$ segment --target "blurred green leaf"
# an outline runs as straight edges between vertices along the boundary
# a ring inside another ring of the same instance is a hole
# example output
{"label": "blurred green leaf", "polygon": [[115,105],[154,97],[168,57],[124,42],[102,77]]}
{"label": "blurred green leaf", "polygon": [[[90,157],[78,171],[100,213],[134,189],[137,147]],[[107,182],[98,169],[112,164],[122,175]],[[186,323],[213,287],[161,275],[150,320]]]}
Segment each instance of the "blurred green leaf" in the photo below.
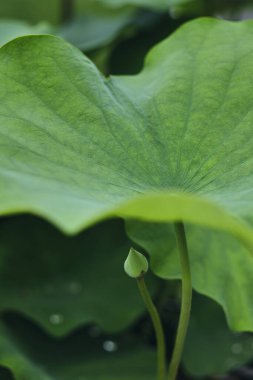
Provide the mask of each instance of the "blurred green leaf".
{"label": "blurred green leaf", "polygon": [[[19,218],[3,222],[0,231],[0,309],[4,311],[9,310],[22,312],[39,323],[52,334],[61,335],[68,333],[82,324],[95,323],[105,330],[110,331],[118,331],[126,327],[136,319],[144,310],[135,281],[129,279],[124,272],[123,266],[131,244],[124,235],[120,221],[113,221],[93,228],[73,238],[68,238],[43,221],[31,218]],[[150,285],[153,292],[155,288],[154,280],[150,279]]]}
{"label": "blurred green leaf", "polygon": [[[53,21],[51,15],[52,11],[50,6],[47,6],[48,14],[41,9],[41,4],[34,0],[27,0],[21,4],[23,11],[28,9],[30,11],[20,12],[21,1],[16,4],[16,0],[10,0],[6,6],[0,1],[0,43],[1,45],[17,37],[32,34],[57,34],[84,51],[93,50],[105,46],[111,42],[128,26],[133,25],[136,15],[136,8],[132,7],[126,7],[117,9],[113,9],[106,7],[102,4],[97,4],[85,1],[82,7],[78,7],[77,3],[73,0],[74,12],[74,16],[72,20],[53,28],[50,24],[40,20]],[[54,3],[56,13],[60,22],[61,16],[61,1],[57,0],[49,3]],[[42,21],[37,25],[33,26],[27,21],[32,22]],[[15,20],[15,18],[25,19],[26,21]]]}
{"label": "blurred green leaf", "polygon": [[73,44],[82,50],[87,51],[101,47],[113,41],[125,27],[129,26],[133,22],[134,14],[132,10],[125,9],[127,10],[104,12],[101,14],[91,13],[87,13],[82,16],[80,16],[71,22],[61,27],[57,34]]}
{"label": "blurred green leaf", "polygon": [[48,34],[53,32],[53,28],[47,23],[41,22],[38,24],[33,26],[23,21],[13,20],[0,20],[0,45],[3,45],[11,40],[21,36],[28,35],[44,34]]}
{"label": "blurred green leaf", "polygon": [[216,374],[222,374],[234,368],[239,367],[252,359],[253,337],[251,334],[236,334],[228,329],[223,311],[217,304],[206,298],[194,295],[193,302],[192,314],[183,357],[184,365],[188,372],[195,376],[204,376]]}
{"label": "blurred green leaf", "polygon": [[87,52],[94,49],[96,52],[103,47],[107,47],[109,52],[111,50],[110,45],[125,27],[130,26],[130,20],[134,20],[129,13],[117,17],[112,16],[104,18],[105,17],[99,18],[95,16],[80,17],[75,19],[69,23],[59,27],[54,27],[45,22],[41,22],[36,25],[32,25],[23,21],[14,20],[0,20],[0,45],[3,45],[15,38],[29,35],[50,34],[57,35],[71,43],[83,51]]}
{"label": "blurred green leaf", "polygon": [[[25,20],[31,22],[38,22],[44,20],[54,23],[58,23],[62,21],[62,0],[46,0],[42,1],[32,0],[0,0],[0,18],[13,18]],[[126,10],[144,8],[159,10],[164,10],[168,9],[168,0],[155,0],[157,1],[149,0],[72,0],[74,14],[79,15],[91,11],[101,16],[106,13],[125,12]]]}
{"label": "blurred green leaf", "polygon": [[0,328],[1,337],[0,344],[0,365],[10,369],[13,373],[16,380],[87,380],[154,380],[154,374],[155,352],[141,344],[132,337],[114,338],[114,340],[105,336],[94,338],[89,335],[89,331],[80,331],[75,335],[64,340],[55,340],[48,337],[34,326],[19,319],[15,319],[10,323],[1,323]]}
{"label": "blurred green leaf", "polygon": [[[219,232],[210,231],[199,227],[187,226],[186,233],[187,233],[191,264],[193,287],[198,292],[212,298],[222,306],[226,314],[230,326],[233,330],[242,331],[253,331],[253,322],[252,317],[253,313],[252,294],[253,272],[253,257],[239,243],[236,239],[229,235]],[[151,266],[155,274],[163,278],[172,279],[180,278],[181,274],[173,228],[167,224],[155,224],[131,221],[127,225],[127,230],[130,237],[133,240],[146,250],[151,256]]]}
{"label": "blurred green leaf", "polygon": [[210,7],[210,3],[212,3],[212,0],[208,2],[209,4],[204,0],[204,2],[201,0],[168,0],[168,3],[169,9],[172,15],[176,16],[189,15],[191,16],[196,15],[205,15],[205,9],[206,11],[205,4],[208,8]]}
{"label": "blurred green leaf", "polygon": [[77,0],[77,8],[82,9],[93,8],[94,10],[94,7],[98,8],[102,6],[105,6],[112,9],[130,6],[146,8],[151,9],[158,9],[163,10],[168,9],[168,0],[114,0]]}
{"label": "blurred green leaf", "polygon": [[59,19],[60,0],[45,0],[41,1],[35,0],[0,0],[0,18],[14,18],[31,22],[35,23],[41,21],[49,21],[47,22],[58,23]]}
{"label": "blurred green leaf", "polygon": [[203,0],[168,0],[168,4],[171,14],[175,16],[198,16],[216,15],[221,12],[228,11],[230,15],[231,15],[240,10],[249,7],[247,6],[252,6],[252,0],[240,0],[242,1],[234,0],[209,0],[211,1]]}

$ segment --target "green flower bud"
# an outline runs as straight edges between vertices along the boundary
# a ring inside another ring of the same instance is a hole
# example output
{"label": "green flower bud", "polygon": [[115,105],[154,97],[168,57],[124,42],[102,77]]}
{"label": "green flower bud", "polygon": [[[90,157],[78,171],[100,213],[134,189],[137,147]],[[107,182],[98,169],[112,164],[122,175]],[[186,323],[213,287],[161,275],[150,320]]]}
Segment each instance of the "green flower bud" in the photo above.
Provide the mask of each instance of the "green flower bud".
{"label": "green flower bud", "polygon": [[148,271],[149,264],[145,256],[139,252],[132,248],[131,248],[129,252],[128,256],[124,264],[124,269],[126,273],[127,274],[131,277],[134,278],[138,278],[140,277]]}

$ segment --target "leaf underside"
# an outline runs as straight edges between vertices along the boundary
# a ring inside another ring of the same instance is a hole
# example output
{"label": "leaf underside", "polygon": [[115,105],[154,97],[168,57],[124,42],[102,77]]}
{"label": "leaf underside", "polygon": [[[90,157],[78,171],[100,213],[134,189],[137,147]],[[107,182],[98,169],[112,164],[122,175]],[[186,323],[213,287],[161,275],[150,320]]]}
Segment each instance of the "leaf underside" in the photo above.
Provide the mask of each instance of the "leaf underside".
{"label": "leaf underside", "polygon": [[224,374],[232,369],[240,367],[248,362],[252,359],[252,351],[253,337],[249,334],[240,334],[231,332],[228,328],[221,308],[215,303],[209,300],[205,297],[194,295],[192,309],[191,317],[183,358],[183,365],[188,372],[197,377],[208,376],[211,374]]}

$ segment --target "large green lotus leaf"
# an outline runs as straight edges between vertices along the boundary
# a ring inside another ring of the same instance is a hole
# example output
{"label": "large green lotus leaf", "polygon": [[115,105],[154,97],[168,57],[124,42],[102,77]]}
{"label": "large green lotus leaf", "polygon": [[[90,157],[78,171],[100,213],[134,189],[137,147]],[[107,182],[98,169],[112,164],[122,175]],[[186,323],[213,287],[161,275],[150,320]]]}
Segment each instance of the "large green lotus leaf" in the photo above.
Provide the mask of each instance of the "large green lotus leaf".
{"label": "large green lotus leaf", "polygon": [[[120,222],[114,221],[95,227],[73,238],[66,237],[46,223],[34,218],[15,218],[17,219],[2,222],[0,233],[0,311],[12,310],[20,312],[39,323],[53,335],[64,335],[82,324],[95,323],[105,330],[110,331],[118,331],[132,323],[144,310],[135,281],[131,280],[124,272],[123,265],[131,244],[125,236]],[[156,289],[154,280],[150,279],[150,285],[152,292]]]}
{"label": "large green lotus leaf", "polygon": [[123,337],[116,338],[100,337],[94,338],[89,335],[89,332],[81,331],[75,335],[64,340],[55,340],[48,337],[34,326],[21,320],[14,320],[11,324],[2,322],[0,326],[1,337],[0,348],[0,365],[10,369],[13,373],[16,380],[71,380],[75,379],[82,380],[145,380],[143,379],[153,380],[154,376],[155,352],[146,347],[131,337],[127,338]]}
{"label": "large green lotus leaf", "polygon": [[191,318],[184,351],[183,360],[184,366],[188,372],[195,376],[204,376],[224,373],[236,367],[240,367],[252,359],[252,352],[253,338],[251,334],[235,334],[228,329],[224,315],[221,308],[215,303],[204,297],[194,295],[193,301]]}
{"label": "large green lotus leaf", "polygon": [[59,39],[48,36],[20,38],[4,46],[0,53],[1,97],[0,110],[1,156],[0,178],[1,214],[26,212],[36,213],[55,223],[70,234],[98,221],[115,215],[152,221],[170,221],[181,220],[231,232],[252,246],[253,198],[253,167],[252,144],[253,98],[251,78],[253,74],[252,22],[231,23],[220,20],[202,19],[186,24],[171,37],[153,49],[147,59],[145,68],[139,75],[106,79],[99,73],[94,65],[77,50]]}
{"label": "large green lotus leaf", "polygon": [[[186,233],[187,231],[191,265],[193,286],[196,291],[212,298],[222,306],[224,310],[231,328],[237,331],[253,331],[253,321],[252,316],[253,312],[252,297],[253,269],[253,258],[245,248],[234,238],[230,235],[193,226],[187,226]],[[171,226],[167,224],[157,224],[138,222],[133,221],[128,223],[127,228],[129,237],[150,253],[152,270],[160,277],[170,279],[180,278],[181,274],[175,239],[174,232]]]}

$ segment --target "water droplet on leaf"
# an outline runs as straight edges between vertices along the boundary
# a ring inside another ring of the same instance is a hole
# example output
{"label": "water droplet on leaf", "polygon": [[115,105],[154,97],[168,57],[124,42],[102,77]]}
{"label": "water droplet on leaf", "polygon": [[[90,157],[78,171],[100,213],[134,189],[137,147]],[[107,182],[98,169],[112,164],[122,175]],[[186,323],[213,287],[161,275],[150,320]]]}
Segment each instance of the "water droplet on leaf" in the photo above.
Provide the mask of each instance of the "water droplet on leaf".
{"label": "water droplet on leaf", "polygon": [[117,351],[118,347],[117,343],[114,342],[110,340],[106,341],[103,344],[103,349],[108,352],[113,352]]}
{"label": "water droplet on leaf", "polygon": [[57,325],[61,324],[64,320],[64,318],[62,314],[56,313],[51,315],[50,314],[49,320],[53,325]]}

